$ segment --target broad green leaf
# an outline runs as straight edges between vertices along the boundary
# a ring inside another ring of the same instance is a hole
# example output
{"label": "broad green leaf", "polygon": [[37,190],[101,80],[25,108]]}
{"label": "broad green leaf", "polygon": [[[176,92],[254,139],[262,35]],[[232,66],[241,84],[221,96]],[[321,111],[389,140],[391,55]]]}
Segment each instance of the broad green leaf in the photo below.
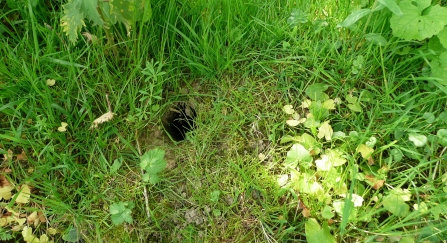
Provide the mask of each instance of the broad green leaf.
{"label": "broad green leaf", "polygon": [[321,83],[315,83],[313,84],[308,86],[305,91],[306,95],[313,100],[327,100],[327,94],[323,93],[328,89],[328,86]]}
{"label": "broad green leaf", "polygon": [[435,117],[433,113],[429,112],[425,112],[422,117],[427,121],[425,122],[430,124],[434,122],[435,121]]}
{"label": "broad green leaf", "polygon": [[136,20],[141,21],[144,23],[148,21],[152,18],[152,14],[151,1],[149,0],[136,0],[136,8],[140,10]]}
{"label": "broad green leaf", "polygon": [[322,211],[321,213],[322,217],[326,219],[330,219],[334,217],[334,213],[332,211],[332,207],[331,207],[327,205],[326,205]]}
{"label": "broad green leaf", "polygon": [[310,218],[305,224],[305,230],[306,238],[308,243],[336,243],[335,237],[331,235],[329,228],[326,221],[323,223],[323,227],[320,227],[319,223],[315,220],[317,219]]}
{"label": "broad green leaf", "polygon": [[439,78],[443,80],[442,84],[445,85],[447,84],[447,51],[446,51],[444,52],[443,52],[436,58],[430,63],[431,67],[432,75],[437,78]]}
{"label": "broad green leaf", "polygon": [[64,234],[62,237],[63,240],[69,242],[77,242],[81,239],[81,235],[80,234],[76,228],[72,228],[67,232],[69,233]]}
{"label": "broad green leaf", "polygon": [[357,99],[357,97],[355,97],[350,94],[349,94],[345,97],[349,104],[347,105],[349,109],[355,112],[362,112],[362,108],[358,102]]}
{"label": "broad green leaf", "polygon": [[61,25],[63,28],[63,30],[69,38],[69,39],[73,44],[76,42],[78,33],[85,24],[83,18],[84,20],[84,16],[80,10],[81,8],[81,4],[82,4],[81,0],[71,0],[66,4],[62,5],[62,6],[64,10],[64,15],[61,19]]}
{"label": "broad green leaf", "polygon": [[323,103],[319,100],[315,102],[312,102],[311,106],[309,107],[309,111],[317,121],[320,121],[326,118],[329,114],[329,110],[323,106]]}
{"label": "broad green leaf", "polygon": [[316,128],[320,126],[320,122],[317,120],[315,118],[310,112],[307,116],[305,123],[304,121],[304,125],[306,128],[310,128],[312,129]]}
{"label": "broad green leaf", "polygon": [[364,159],[368,159],[374,151],[374,149],[364,144],[360,144],[357,148],[357,152],[360,152],[362,156]]}
{"label": "broad green leaf", "polygon": [[84,16],[95,24],[93,25],[98,25],[102,27],[104,24],[103,20],[102,20],[100,15],[97,9],[97,1],[99,0],[82,0],[82,5],[81,11],[86,15]]}
{"label": "broad green leaf", "polygon": [[427,137],[425,135],[414,133],[410,133],[408,139],[413,142],[416,147],[423,147],[427,142]]}
{"label": "broad green leaf", "polygon": [[330,126],[329,121],[324,121],[319,128],[317,137],[321,139],[322,138],[324,137],[327,141],[330,141],[332,137],[333,131],[332,127]]}
{"label": "broad green leaf", "polygon": [[131,210],[134,206],[135,205],[131,202],[120,202],[116,203],[113,203],[110,207],[110,212],[112,221],[114,225],[118,225],[123,223],[125,222],[132,223],[133,221],[131,214]]}
{"label": "broad green leaf", "polygon": [[215,190],[211,192],[210,198],[211,202],[216,203],[218,202],[221,192],[220,190]]}
{"label": "broad green leaf", "polygon": [[398,16],[402,16],[403,14],[403,13],[400,8],[397,4],[395,0],[378,0],[378,2],[379,2],[385,6],[394,14]]}
{"label": "broad green leaf", "polygon": [[150,174],[155,174],[160,172],[164,169],[166,168],[166,162],[164,159],[165,151],[161,149],[157,148],[147,151],[147,152],[141,156],[140,163],[140,167]]}
{"label": "broad green leaf", "polygon": [[131,28],[133,26],[135,14],[136,14],[135,7],[135,0],[109,0],[110,8],[110,15],[112,15],[116,16],[116,21],[118,21],[124,24],[125,25],[129,36]]}
{"label": "broad green leaf", "polygon": [[415,243],[415,242],[414,238],[408,237],[402,237],[399,242],[400,243]]}
{"label": "broad green leaf", "polygon": [[389,43],[388,42],[384,37],[379,34],[375,33],[367,33],[369,34],[365,34],[363,37],[368,41],[379,46],[385,46]]}
{"label": "broad green leaf", "polygon": [[406,216],[409,212],[409,205],[406,204],[402,198],[397,195],[393,194],[390,194],[384,198],[383,203],[384,208],[386,209],[396,216],[401,217],[402,217]]}
{"label": "broad green leaf", "polygon": [[431,0],[403,0],[398,4],[403,14],[402,16],[393,15],[390,20],[391,27],[395,36],[408,40],[423,40],[439,33],[447,23],[447,8],[435,5],[430,8]]}
{"label": "broad green leaf", "polygon": [[437,131],[438,141],[442,146],[447,146],[447,129],[441,129]]}
{"label": "broad green leaf", "polygon": [[343,22],[337,25],[337,27],[349,27],[353,25],[359,20],[365,16],[371,13],[372,10],[370,9],[361,9],[356,11],[355,11],[348,16]]}
{"label": "broad green leaf", "polygon": [[398,162],[402,160],[403,156],[403,155],[402,151],[396,148],[395,148],[391,150],[390,154],[393,158],[393,161]]}
{"label": "broad green leaf", "polygon": [[281,144],[290,142],[295,141],[296,143],[297,139],[296,137],[293,137],[289,135],[285,135],[285,136],[281,138],[280,143]]}
{"label": "broad green leaf", "polygon": [[296,168],[299,164],[306,168],[309,168],[312,164],[312,157],[309,152],[303,145],[297,143],[293,145],[292,145],[291,149],[287,152],[287,156],[285,162],[286,166],[289,168]]}
{"label": "broad green leaf", "polygon": [[118,171],[118,170],[121,166],[124,161],[125,160],[121,157],[119,158],[114,160],[114,161],[111,167],[110,168],[110,173],[114,173]]}
{"label": "broad green leaf", "polygon": [[443,30],[439,32],[439,34],[437,36],[439,40],[443,47],[447,49],[447,26],[445,26]]}

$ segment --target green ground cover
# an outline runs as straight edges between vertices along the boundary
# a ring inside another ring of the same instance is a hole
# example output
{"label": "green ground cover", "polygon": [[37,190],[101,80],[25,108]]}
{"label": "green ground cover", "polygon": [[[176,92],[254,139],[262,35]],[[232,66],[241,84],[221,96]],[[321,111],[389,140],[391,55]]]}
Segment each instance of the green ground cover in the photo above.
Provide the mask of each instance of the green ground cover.
{"label": "green ground cover", "polygon": [[[14,242],[272,242],[444,242],[447,237],[447,171],[445,150],[447,145],[447,35],[447,9],[445,1],[350,1],[228,0],[216,1],[152,0],[150,19],[147,11],[137,16],[131,30],[122,22],[102,24],[85,16],[84,23],[70,35],[63,21],[69,21],[67,1],[32,0],[0,1],[0,189],[0,240]],[[194,126],[182,142],[167,134],[170,111],[178,109],[180,103],[195,111]]]}

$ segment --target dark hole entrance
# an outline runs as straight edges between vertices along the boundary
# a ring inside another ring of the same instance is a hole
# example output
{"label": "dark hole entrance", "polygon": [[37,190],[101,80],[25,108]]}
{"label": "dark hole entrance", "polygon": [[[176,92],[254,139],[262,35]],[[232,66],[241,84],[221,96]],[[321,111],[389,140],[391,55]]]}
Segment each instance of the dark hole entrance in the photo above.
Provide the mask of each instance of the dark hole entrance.
{"label": "dark hole entrance", "polygon": [[193,130],[195,127],[196,110],[184,102],[179,102],[169,107],[169,108],[164,115],[162,120],[164,128],[175,141],[183,141],[186,137],[186,133]]}

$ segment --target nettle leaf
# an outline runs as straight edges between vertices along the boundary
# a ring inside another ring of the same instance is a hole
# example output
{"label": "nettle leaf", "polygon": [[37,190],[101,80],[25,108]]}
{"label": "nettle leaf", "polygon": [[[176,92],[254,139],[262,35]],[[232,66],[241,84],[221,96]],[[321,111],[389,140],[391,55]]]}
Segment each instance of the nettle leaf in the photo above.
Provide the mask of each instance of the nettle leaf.
{"label": "nettle leaf", "polygon": [[110,207],[110,211],[111,217],[113,224],[117,225],[121,224],[125,222],[132,223],[133,219],[131,215],[132,211],[131,210],[134,206],[135,205],[131,202],[120,202],[116,203],[113,203]]}
{"label": "nettle leaf", "polygon": [[425,135],[414,133],[410,133],[408,139],[413,142],[413,144],[417,147],[423,147],[427,142],[427,137]]}
{"label": "nettle leaf", "polygon": [[327,222],[323,222],[323,227],[320,227],[320,226],[316,219],[310,218],[305,224],[305,230],[306,238],[308,243],[319,243],[323,242],[328,243],[336,243],[335,237],[331,235]]}
{"label": "nettle leaf", "polygon": [[438,5],[431,6],[431,0],[403,0],[398,4],[403,13],[401,16],[393,15],[390,20],[391,27],[395,36],[408,40],[423,40],[439,33],[447,23],[447,9]]}
{"label": "nettle leaf", "polygon": [[303,145],[297,143],[293,145],[292,145],[291,149],[287,152],[287,156],[285,162],[286,166],[290,168],[296,168],[299,162],[303,167],[308,168],[312,165],[312,163],[313,159],[309,152]]}
{"label": "nettle leaf", "polygon": [[63,28],[63,30],[69,38],[69,39],[72,43],[76,43],[78,33],[85,24],[83,18],[84,20],[84,16],[82,12],[80,11],[82,4],[81,0],[71,0],[66,4],[62,5],[62,6],[64,10],[64,15],[61,19],[61,25]]}
{"label": "nettle leaf", "polygon": [[438,141],[442,146],[447,146],[447,129],[441,129],[437,131]]}
{"label": "nettle leaf", "polygon": [[365,16],[371,13],[372,10],[370,9],[361,9],[356,11],[355,11],[348,16],[343,22],[337,25],[337,27],[349,27],[353,25],[359,20]]}

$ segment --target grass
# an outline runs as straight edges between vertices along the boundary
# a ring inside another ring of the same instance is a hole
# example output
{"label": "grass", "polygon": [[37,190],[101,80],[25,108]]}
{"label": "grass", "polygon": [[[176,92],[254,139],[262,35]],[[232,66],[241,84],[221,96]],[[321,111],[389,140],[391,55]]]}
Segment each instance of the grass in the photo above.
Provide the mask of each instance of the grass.
{"label": "grass", "polygon": [[[137,25],[129,38],[123,26],[113,26],[120,57],[115,57],[101,30],[89,25],[84,29],[99,37],[102,44],[93,45],[82,38],[74,45],[68,43],[59,25],[60,5],[12,7],[0,1],[1,32],[0,93],[0,149],[3,159],[0,181],[16,186],[31,185],[31,198],[28,204],[13,203],[16,199],[0,201],[5,217],[9,207],[28,216],[34,211],[43,213],[46,219],[4,225],[0,237],[10,235],[19,240],[24,224],[32,227],[35,235],[48,234],[56,243],[74,229],[85,242],[306,242],[306,222],[313,217],[321,224],[329,223],[330,232],[338,242],[397,242],[442,242],[446,237],[446,186],[445,147],[438,142],[437,132],[445,127],[445,88],[436,85],[436,80],[425,77],[422,71],[424,53],[400,57],[395,50],[419,44],[395,41],[383,48],[363,41],[358,31],[335,28],[341,21],[361,4],[355,1],[293,1],[280,0],[258,1],[170,1],[152,1],[153,17],[150,23]],[[315,83],[326,84],[328,98],[341,100],[327,118],[334,131],[343,131],[348,137],[329,141],[317,139],[316,145],[322,152],[328,149],[342,149],[347,163],[330,172],[340,176],[348,195],[356,194],[364,197],[363,207],[355,208],[337,193],[336,182],[328,173],[298,166],[299,172],[289,169],[286,162],[292,144],[280,142],[286,135],[299,136],[306,132],[316,138],[318,132],[304,126],[290,127],[285,123],[290,117],[283,110],[284,105],[291,104],[297,109],[308,96],[305,91]],[[162,127],[163,115],[177,101],[189,102],[197,110],[196,129],[182,142],[172,141]],[[166,151],[167,168],[161,173],[161,181],[154,185],[143,182],[139,165],[139,145],[143,153],[156,147]],[[131,215],[134,222],[113,226],[109,210],[113,202],[135,202]],[[298,184],[299,177],[310,175],[327,190],[317,197]],[[293,9],[305,10],[310,21],[292,28],[286,23]],[[367,142],[372,135],[377,139],[371,165],[356,148]],[[90,130],[93,121],[108,111],[107,92],[115,118]],[[392,38],[385,23],[372,19],[370,30]],[[408,214],[392,213],[384,204],[387,200],[408,207]],[[429,140],[423,147],[415,147],[408,138],[411,133],[425,135]],[[349,95],[359,98],[362,112],[354,112],[345,99]],[[409,189],[411,200],[402,202],[393,193],[395,188]],[[360,55],[365,59],[358,75],[352,72],[353,63]],[[367,174],[385,183],[376,191],[366,178]],[[345,202],[341,213],[336,212],[333,201]],[[322,212],[326,205],[333,214],[332,218],[324,218]],[[62,122],[68,123],[66,132],[57,131]],[[46,79],[54,79],[57,84],[48,87]],[[278,182],[279,178],[287,179],[288,186]],[[148,192],[146,206],[144,193],[145,187]],[[161,100],[153,98],[155,93],[162,96]],[[348,136],[354,130],[359,136]],[[154,73],[144,73],[154,67]]]}

